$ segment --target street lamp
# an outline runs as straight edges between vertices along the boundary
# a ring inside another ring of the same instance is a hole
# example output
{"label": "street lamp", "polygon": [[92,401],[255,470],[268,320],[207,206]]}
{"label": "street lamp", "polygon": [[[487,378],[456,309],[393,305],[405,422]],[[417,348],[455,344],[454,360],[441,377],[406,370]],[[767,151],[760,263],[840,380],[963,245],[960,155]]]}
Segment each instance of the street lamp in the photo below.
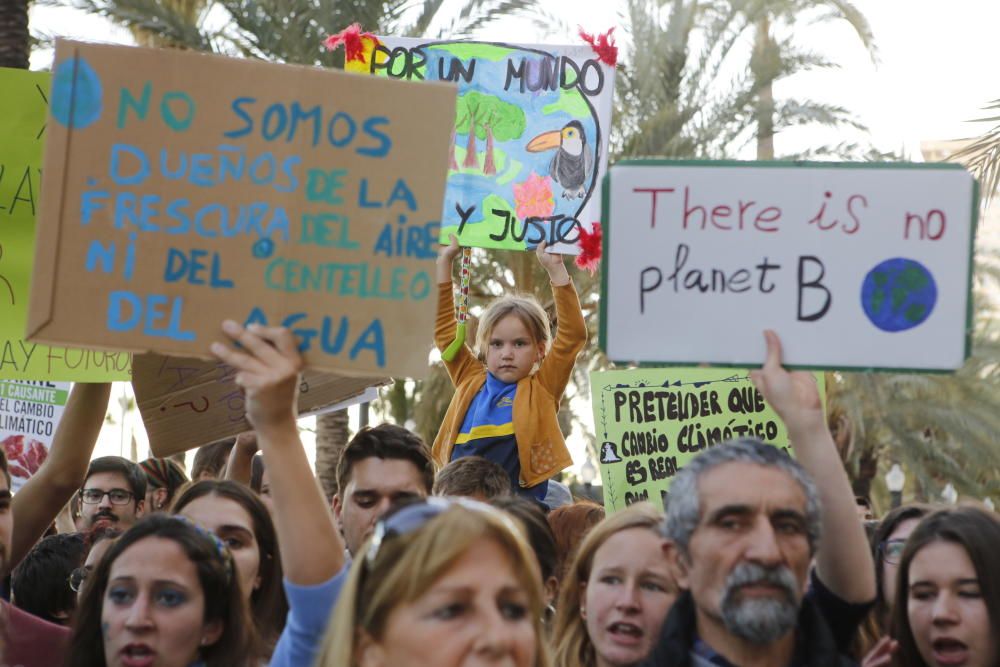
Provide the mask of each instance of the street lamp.
{"label": "street lamp", "polygon": [[956,504],[958,499],[958,493],[952,483],[950,481],[942,491],[941,496],[944,501],[949,504],[952,505]]}
{"label": "street lamp", "polygon": [[884,477],[888,489],[891,495],[891,509],[897,508],[901,505],[902,493],[905,483],[905,475],[899,463],[894,463]]}
{"label": "street lamp", "polygon": [[580,478],[584,486],[584,491],[589,501],[593,499],[591,488],[597,474],[597,470],[593,463],[589,454],[589,452],[585,461],[580,470]]}

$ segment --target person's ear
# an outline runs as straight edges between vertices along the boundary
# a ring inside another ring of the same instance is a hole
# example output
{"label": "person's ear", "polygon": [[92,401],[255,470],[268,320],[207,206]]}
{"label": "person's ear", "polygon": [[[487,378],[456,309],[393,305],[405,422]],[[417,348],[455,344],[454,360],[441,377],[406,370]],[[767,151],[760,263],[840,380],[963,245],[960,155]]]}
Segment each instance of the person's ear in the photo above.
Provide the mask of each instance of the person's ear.
{"label": "person's ear", "polygon": [[333,495],[333,499],[331,504],[335,520],[341,533],[343,533],[342,513],[343,509],[343,504],[339,493]]}
{"label": "person's ear", "polygon": [[579,591],[580,607],[579,612],[582,619],[586,620],[586,608],[585,604],[586,596],[587,582],[582,580],[579,584]]}
{"label": "person's ear", "polygon": [[557,598],[559,586],[559,581],[555,576],[551,576],[544,582],[544,590],[546,601],[546,606],[553,604]]}
{"label": "person's ear", "polygon": [[204,647],[208,647],[219,641],[224,629],[224,623],[220,620],[214,620],[204,625],[200,646]]}
{"label": "person's ear", "polygon": [[356,632],[358,632],[354,655],[354,664],[360,667],[383,667],[385,664],[385,656],[383,648],[380,643],[376,642],[368,633],[360,629]]}
{"label": "person's ear", "polygon": [[143,516],[145,509],[145,498],[141,499],[137,499],[136,504],[135,515],[137,519]]}
{"label": "person's ear", "polygon": [[164,510],[167,498],[167,488],[160,487],[153,490],[153,507],[149,508],[151,511]]}
{"label": "person's ear", "polygon": [[662,544],[662,549],[670,570],[679,588],[683,590],[689,589],[689,563],[683,551],[677,544],[670,540],[665,540]]}

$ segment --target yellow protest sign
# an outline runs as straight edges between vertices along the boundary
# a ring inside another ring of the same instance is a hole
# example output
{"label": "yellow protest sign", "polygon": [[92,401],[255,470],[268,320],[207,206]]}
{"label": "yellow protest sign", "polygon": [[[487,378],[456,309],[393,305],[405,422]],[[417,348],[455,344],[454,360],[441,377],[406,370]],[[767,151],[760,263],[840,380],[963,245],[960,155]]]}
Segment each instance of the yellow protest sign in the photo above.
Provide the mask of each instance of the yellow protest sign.
{"label": "yellow protest sign", "polygon": [[[659,504],[668,490],[672,479],[685,464],[706,448],[731,439],[753,437],[783,448],[790,453],[788,434],[782,421],[753,385],[746,369],[677,367],[595,372],[591,374],[591,391],[606,509],[612,512],[636,502],[647,500]],[[816,373],[821,399],[825,399],[824,374]]]}
{"label": "yellow protest sign", "polygon": [[39,194],[51,75],[45,72],[0,68],[0,161],[0,379],[54,381],[98,381],[125,380],[129,378],[130,354],[51,347],[24,340],[28,299],[35,244],[35,221],[40,202]]}

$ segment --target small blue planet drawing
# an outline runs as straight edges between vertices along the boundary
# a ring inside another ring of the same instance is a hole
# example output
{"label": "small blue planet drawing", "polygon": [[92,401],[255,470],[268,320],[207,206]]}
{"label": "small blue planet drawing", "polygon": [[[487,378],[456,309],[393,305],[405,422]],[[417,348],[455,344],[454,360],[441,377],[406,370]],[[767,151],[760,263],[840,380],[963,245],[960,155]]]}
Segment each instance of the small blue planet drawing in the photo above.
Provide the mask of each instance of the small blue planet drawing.
{"label": "small blue planet drawing", "polygon": [[865,314],[876,327],[887,332],[901,332],[918,326],[929,317],[935,307],[937,296],[937,287],[932,275],[925,266],[915,260],[903,258],[892,258],[879,263],[865,276],[861,291],[861,301]]}
{"label": "small blue planet drawing", "polygon": [[88,127],[97,121],[101,115],[103,93],[100,78],[90,64],[83,58],[75,57],[64,60],[57,65],[53,74],[51,104],[52,115],[61,125],[74,129],[82,129]]}

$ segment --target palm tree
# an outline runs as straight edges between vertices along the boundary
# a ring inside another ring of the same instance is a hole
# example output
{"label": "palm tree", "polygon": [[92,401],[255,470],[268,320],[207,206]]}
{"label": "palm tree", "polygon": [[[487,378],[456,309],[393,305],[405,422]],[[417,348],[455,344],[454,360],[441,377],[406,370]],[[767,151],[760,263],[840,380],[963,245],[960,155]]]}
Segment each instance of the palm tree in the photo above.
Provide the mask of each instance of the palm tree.
{"label": "palm tree", "polygon": [[24,69],[29,68],[30,36],[28,26],[28,0],[0,0],[0,67]]}

